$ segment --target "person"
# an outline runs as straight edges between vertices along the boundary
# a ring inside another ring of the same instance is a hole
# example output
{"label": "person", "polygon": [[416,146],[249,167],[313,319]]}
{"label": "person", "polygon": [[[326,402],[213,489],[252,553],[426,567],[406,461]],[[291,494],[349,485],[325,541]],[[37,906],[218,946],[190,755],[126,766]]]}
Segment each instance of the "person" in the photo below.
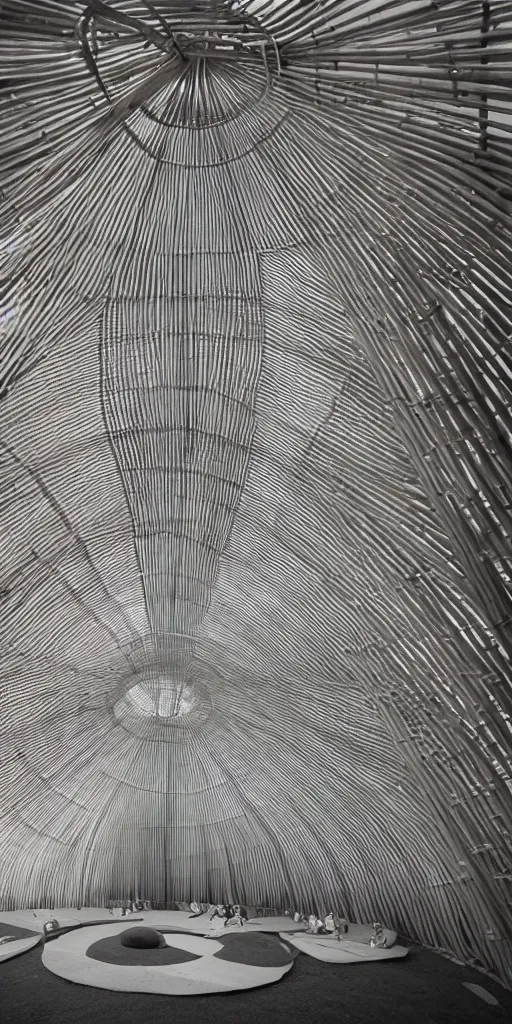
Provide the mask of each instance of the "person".
{"label": "person", "polygon": [[211,921],[216,917],[225,918],[226,916],[225,909],[225,905],[217,905],[214,910],[213,914],[211,915],[210,920]]}
{"label": "person", "polygon": [[234,905],[233,909],[234,913],[233,923],[239,927],[243,927],[244,922],[248,920],[248,916],[246,908],[239,905]]}
{"label": "person", "polygon": [[348,924],[345,918],[337,915],[333,915],[334,927],[334,933],[338,941],[340,941],[342,934],[347,934],[348,930]]}
{"label": "person", "polygon": [[383,926],[381,922],[375,922],[373,925],[374,929],[374,933],[370,940],[370,946],[373,948],[386,948],[387,944],[387,939],[384,933]]}
{"label": "person", "polygon": [[310,914],[308,920],[308,926],[307,930],[309,934],[315,935],[317,932],[317,918],[315,914]]}
{"label": "person", "polygon": [[197,902],[193,902],[190,906],[192,913],[189,917],[190,919],[202,916],[203,910],[201,906]]}
{"label": "person", "polygon": [[233,905],[233,913],[232,924],[237,927],[243,927],[243,920],[241,914],[241,909],[239,905]]}

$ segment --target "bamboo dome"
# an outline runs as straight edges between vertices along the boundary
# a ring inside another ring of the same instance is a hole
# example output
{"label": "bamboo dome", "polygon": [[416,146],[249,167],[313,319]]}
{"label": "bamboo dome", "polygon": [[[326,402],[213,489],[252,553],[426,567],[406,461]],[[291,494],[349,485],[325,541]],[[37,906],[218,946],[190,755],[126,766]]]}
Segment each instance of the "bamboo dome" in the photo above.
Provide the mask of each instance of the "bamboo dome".
{"label": "bamboo dome", "polygon": [[511,614],[512,382],[511,168],[512,2],[469,0],[104,0],[0,0],[0,772],[0,908],[100,905],[129,894],[162,903],[195,900],[344,913],[354,921],[382,920],[413,939],[484,967],[512,986]]}

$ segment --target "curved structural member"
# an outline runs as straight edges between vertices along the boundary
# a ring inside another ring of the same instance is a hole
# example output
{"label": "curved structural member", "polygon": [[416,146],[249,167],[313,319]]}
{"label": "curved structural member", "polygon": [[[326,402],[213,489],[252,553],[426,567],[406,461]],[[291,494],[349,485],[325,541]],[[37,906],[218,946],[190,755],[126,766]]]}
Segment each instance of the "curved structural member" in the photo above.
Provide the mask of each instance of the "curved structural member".
{"label": "curved structural member", "polygon": [[510,984],[511,521],[511,219],[510,70],[512,3],[474,0],[239,0],[111,0],[106,2],[3,0],[0,4],[0,245],[0,621],[1,897],[3,907],[105,904],[109,899],[198,900],[287,907],[379,922],[492,970]]}

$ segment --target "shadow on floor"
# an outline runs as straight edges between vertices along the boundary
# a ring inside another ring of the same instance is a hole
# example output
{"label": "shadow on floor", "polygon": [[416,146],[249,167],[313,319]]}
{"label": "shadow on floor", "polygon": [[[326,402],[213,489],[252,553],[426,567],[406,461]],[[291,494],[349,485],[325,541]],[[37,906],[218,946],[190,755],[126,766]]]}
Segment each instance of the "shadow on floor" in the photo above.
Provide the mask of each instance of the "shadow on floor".
{"label": "shadow on floor", "polygon": [[[238,993],[185,997],[118,993],[76,985],[52,975],[41,963],[41,948],[37,948],[0,966],[0,1018],[3,1024],[27,1024],[31,1022],[58,1024],[139,1024],[148,1020],[152,1024],[240,1024],[255,1024],[259,1020],[280,1024],[315,1024],[334,1020],[342,1024],[490,1024],[512,1018],[512,993],[480,973],[457,965],[433,953],[415,947],[405,960],[344,965],[323,964],[303,954],[298,956],[290,973],[274,986]],[[477,984],[496,997],[500,1005],[492,1007],[464,986],[464,982]]]}

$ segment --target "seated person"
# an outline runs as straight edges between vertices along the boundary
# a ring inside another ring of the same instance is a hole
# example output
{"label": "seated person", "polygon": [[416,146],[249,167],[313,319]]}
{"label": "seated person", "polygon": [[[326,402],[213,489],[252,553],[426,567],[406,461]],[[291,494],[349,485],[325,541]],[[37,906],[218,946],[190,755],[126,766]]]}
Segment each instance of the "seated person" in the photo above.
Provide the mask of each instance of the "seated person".
{"label": "seated person", "polygon": [[334,933],[339,942],[343,933],[345,935],[348,931],[348,924],[345,918],[337,915],[333,915],[334,927]]}
{"label": "seated person", "polygon": [[243,927],[244,923],[248,918],[247,910],[239,905],[234,905],[233,910],[233,918],[232,923],[239,927]]}
{"label": "seated person", "polygon": [[374,933],[370,940],[370,946],[373,948],[387,948],[387,937],[385,936],[382,923],[377,922],[373,924],[374,929]]}
{"label": "seated person", "polygon": [[210,918],[210,921],[217,917],[224,918],[226,917],[225,909],[225,905],[217,905],[215,908],[213,913]]}

